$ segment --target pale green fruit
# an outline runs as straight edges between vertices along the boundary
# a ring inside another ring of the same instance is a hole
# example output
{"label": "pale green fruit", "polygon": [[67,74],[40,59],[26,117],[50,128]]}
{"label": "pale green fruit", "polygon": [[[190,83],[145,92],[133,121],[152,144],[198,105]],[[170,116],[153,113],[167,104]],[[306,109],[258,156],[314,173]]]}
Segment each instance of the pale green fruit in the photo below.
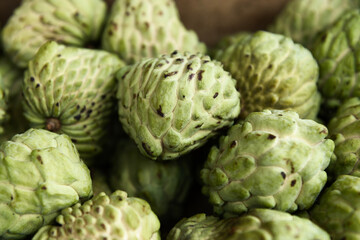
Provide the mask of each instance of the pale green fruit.
{"label": "pale green fruit", "polygon": [[285,7],[268,29],[271,32],[282,34],[293,39],[294,41],[302,44],[305,46],[311,46],[315,37],[320,32],[337,20],[344,12],[350,9],[359,7],[360,5],[357,0],[291,0]]}
{"label": "pale green fruit", "polygon": [[217,44],[215,48],[212,51],[212,55],[210,55],[215,57],[218,53],[219,50],[220,52],[224,50],[230,46],[234,44],[235,44],[248,41],[248,39],[252,37],[252,33],[248,32],[239,32],[237,33],[223,37]]}
{"label": "pale green fruit", "polygon": [[360,177],[359,161],[360,155],[360,120],[359,122],[360,114],[360,98],[352,98],[345,101],[339,108],[336,114],[331,120],[328,125],[329,129],[329,133],[332,139],[334,139],[335,144],[335,148],[334,153],[336,157],[331,162],[327,170],[330,176],[335,178],[339,175],[346,174],[353,175]]}
{"label": "pale green fruit", "polygon": [[116,53],[127,63],[133,63],[144,58],[158,57],[162,54],[167,54],[177,50],[182,52],[187,51],[197,53],[205,53],[206,49],[205,45],[200,42],[195,32],[186,29],[180,20],[177,8],[174,0],[116,0],[113,4],[109,18],[102,37],[102,45],[103,49]]}
{"label": "pale green fruit", "polygon": [[146,240],[159,240],[160,236],[159,231],[160,227],[160,223],[157,217],[153,212],[147,202],[144,199],[127,197],[127,193],[123,191],[117,190],[108,197],[105,193],[101,193],[83,204],[78,204],[63,210],[56,220],[60,226],[46,226],[40,229],[37,234],[33,237],[33,240],[95,240],[113,239]]}
{"label": "pale green fruit", "polygon": [[167,240],[238,240],[242,239],[247,240],[314,240],[330,240],[329,236],[325,231],[309,220],[294,216],[287,213],[274,210],[264,209],[253,209],[247,214],[240,217],[225,219],[221,219],[203,214],[198,214],[189,218],[185,218],[176,224],[167,237]]}
{"label": "pale green fruit", "polygon": [[324,170],[328,165],[334,149],[334,141],[324,138],[329,134],[326,127],[311,120],[300,119],[297,113],[292,111],[274,110],[263,110],[265,111],[250,113],[246,119],[230,128],[227,135],[221,138],[219,148],[215,146],[211,149],[204,167],[201,171],[201,177],[204,183],[203,193],[209,197],[209,201],[213,204],[215,213],[229,217],[241,214],[253,208],[271,208],[291,212],[310,208],[327,181],[327,175]]}
{"label": "pale green fruit", "polygon": [[117,150],[113,158],[113,162],[110,168],[111,172],[110,181],[112,189],[121,189],[125,191],[131,196],[142,198],[148,202],[155,213],[162,219],[177,219],[183,212],[183,205],[189,191],[192,181],[191,166],[189,160],[184,157],[173,161],[154,161],[143,156],[133,142],[123,140],[116,145]]}
{"label": "pale green fruit", "polygon": [[101,139],[107,132],[107,124],[110,120],[111,115],[114,110],[114,103],[116,88],[115,72],[123,66],[123,62],[118,59],[117,56],[104,51],[68,47],[52,42],[48,42],[41,47],[33,59],[29,62],[29,66],[24,76],[23,87],[24,98],[23,103],[25,116],[30,123],[31,127],[38,128],[43,128],[54,132],[67,134],[75,144],[82,158],[89,158],[95,155],[101,151]]}
{"label": "pale green fruit", "polygon": [[30,1],[23,1],[21,5],[17,8],[4,27],[2,34],[2,38],[4,50],[16,65],[23,68],[27,67],[28,63],[44,43],[50,40],[56,41],[63,44],[80,47],[95,41],[99,38],[105,18],[106,12],[106,5],[104,1],[100,0],[63,0],[59,1],[53,0],[32,0]]}
{"label": "pale green fruit", "polygon": [[120,121],[124,129],[136,143],[142,153],[146,156],[153,159],[174,159],[201,146],[210,138],[218,134],[218,130],[231,126],[240,111],[240,94],[235,88],[235,81],[228,72],[224,71],[220,63],[200,54],[195,55],[187,53],[181,54],[176,51],[170,55],[166,55],[156,58],[145,59],[131,66],[124,67],[118,72],[117,76],[119,83],[117,95]]}
{"label": "pale green fruit", "polygon": [[64,208],[71,206],[79,201],[89,199],[92,194],[91,180],[89,170],[81,160],[75,147],[68,136],[54,133],[40,129],[30,129],[22,134],[16,135],[9,141],[3,142],[0,146],[0,239],[21,239],[36,232],[42,226],[50,223],[60,212]]}
{"label": "pale green fruit", "polygon": [[337,179],[329,188],[325,190],[311,211],[310,214],[312,220],[328,232],[333,240],[355,240],[360,239],[360,203],[359,199],[360,191],[360,178],[348,175],[340,175]]}
{"label": "pale green fruit", "polygon": [[358,81],[358,75],[360,71],[360,67],[357,62],[360,56],[360,28],[358,27],[360,24],[360,9],[355,9],[345,13],[330,27],[319,35],[315,40],[312,52],[319,64],[320,74],[318,85],[321,93],[325,100],[325,106],[335,107],[340,105],[342,101],[352,97],[360,97],[360,81]]}
{"label": "pale green fruit", "polygon": [[230,72],[237,82],[236,87],[241,94],[242,109],[240,117],[245,118],[249,113],[266,109],[276,109],[291,110],[295,111],[303,118],[315,119],[318,112],[321,98],[316,86],[318,78],[318,66],[310,51],[303,47],[299,44],[295,44],[290,38],[281,35],[263,31],[258,31],[251,36],[253,37],[246,36],[242,40],[231,45],[222,51],[218,51],[215,58],[224,64],[224,69]]}

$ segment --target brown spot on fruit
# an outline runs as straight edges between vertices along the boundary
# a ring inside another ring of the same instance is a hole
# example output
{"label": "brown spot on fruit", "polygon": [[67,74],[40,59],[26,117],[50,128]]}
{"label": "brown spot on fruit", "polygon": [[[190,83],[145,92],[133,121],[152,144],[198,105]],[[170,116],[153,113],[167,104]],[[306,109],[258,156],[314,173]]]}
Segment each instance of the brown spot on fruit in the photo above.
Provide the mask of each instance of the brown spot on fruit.
{"label": "brown spot on fruit", "polygon": [[58,132],[61,128],[61,123],[59,119],[55,118],[49,118],[48,120],[47,118],[45,125],[45,129],[50,131],[53,132]]}

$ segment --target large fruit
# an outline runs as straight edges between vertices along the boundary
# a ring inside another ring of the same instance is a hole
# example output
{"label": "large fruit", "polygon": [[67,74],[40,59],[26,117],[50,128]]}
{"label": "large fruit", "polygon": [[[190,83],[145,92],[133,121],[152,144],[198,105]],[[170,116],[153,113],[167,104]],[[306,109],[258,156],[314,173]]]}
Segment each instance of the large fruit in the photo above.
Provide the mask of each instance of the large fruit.
{"label": "large fruit", "polygon": [[303,118],[315,119],[319,109],[320,101],[320,95],[317,90],[318,70],[318,66],[310,51],[303,47],[299,44],[295,44],[290,38],[281,35],[263,31],[259,31],[250,36],[247,33],[233,44],[221,51],[218,51],[215,58],[224,64],[224,69],[230,72],[237,82],[236,87],[241,94],[241,101],[242,105],[241,118],[245,118],[249,113],[266,109],[275,109],[294,110]]}
{"label": "large fruit", "polygon": [[311,46],[315,37],[320,32],[337,20],[344,12],[350,9],[360,7],[358,0],[291,0],[277,17],[274,23],[271,24],[268,29],[271,32],[282,34],[291,38],[296,42],[300,43],[305,46]]}
{"label": "large fruit", "polygon": [[325,106],[330,107],[336,107],[340,105],[342,101],[352,97],[360,97],[360,81],[358,81],[358,75],[360,71],[360,66],[357,62],[360,56],[360,28],[358,27],[360,24],[360,9],[355,9],[345,13],[330,27],[321,33],[315,40],[312,51],[315,58],[319,63],[320,75],[318,84],[320,92],[325,100]]}
{"label": "large fruit", "polygon": [[104,1],[100,0],[63,0],[59,1],[51,0],[34,0],[30,1],[23,1],[21,5],[17,8],[4,27],[2,35],[4,50],[14,63],[23,68],[27,67],[28,62],[36,53],[43,44],[50,40],[56,41],[63,44],[81,47],[98,39],[105,19],[106,11],[106,5]]}
{"label": "large fruit", "polygon": [[70,239],[83,240],[126,239],[133,240],[159,240],[160,236],[159,231],[160,223],[157,217],[152,211],[148,203],[140,198],[132,198],[128,197],[126,192],[118,190],[108,196],[104,193],[100,193],[92,199],[81,205],[80,203],[63,210],[61,214],[57,218],[57,223],[61,226],[46,226],[40,229],[37,234],[33,237],[33,240],[66,240]]}
{"label": "large fruit", "polygon": [[235,81],[228,72],[224,71],[220,63],[212,60],[207,56],[186,53],[180,54],[175,51],[170,55],[166,55],[156,58],[145,59],[131,66],[123,67],[117,74],[119,85],[117,94],[119,111],[119,118],[125,131],[134,139],[141,152],[146,156],[153,159],[173,159],[203,145],[208,139],[217,134],[220,129],[231,126],[240,111],[240,95],[235,88]]}
{"label": "large fruit", "polygon": [[31,126],[35,128],[43,128],[58,133],[65,133],[70,137],[77,147],[82,158],[87,158],[93,156],[101,151],[101,138],[108,132],[107,124],[113,111],[116,87],[115,72],[124,64],[114,55],[103,51],[68,47],[52,42],[48,42],[42,46],[36,55],[29,63],[29,67],[25,74],[23,83],[24,103],[24,114],[29,121]]}
{"label": "large fruit", "polygon": [[201,177],[204,183],[203,193],[209,196],[209,200],[213,204],[215,213],[229,217],[241,214],[253,208],[260,207],[292,212],[296,210],[309,209],[327,181],[327,175],[324,170],[328,165],[334,149],[333,141],[325,138],[328,133],[326,127],[311,120],[300,119],[297,113],[292,111],[272,110],[266,110],[249,114],[246,119],[230,128],[228,135],[221,138],[219,147],[213,146],[204,167],[201,171]]}
{"label": "large fruit", "polygon": [[154,161],[143,156],[133,142],[125,140],[117,144],[117,150],[112,160],[110,180],[112,189],[121,189],[127,192],[129,196],[142,198],[148,202],[155,213],[162,219],[171,219],[179,217],[182,213],[184,202],[187,196],[192,182],[191,167],[189,160],[184,157],[173,161]]}
{"label": "large fruit", "polygon": [[88,169],[84,163],[80,160],[78,153],[74,145],[66,135],[61,135],[40,129],[30,129],[22,134],[16,135],[9,141],[3,142],[0,147],[0,239],[20,239],[36,232],[40,227],[51,222],[59,213],[61,209],[71,206],[81,200],[85,200],[91,197],[92,193],[92,188],[90,174]]}
{"label": "large fruit", "polygon": [[155,57],[175,51],[173,50],[205,53],[206,49],[205,45],[200,42],[195,32],[186,29],[180,21],[178,11],[174,0],[116,0],[112,7],[111,13],[104,31],[102,41],[102,47],[106,50],[116,53],[127,63],[133,63],[142,59],[142,58]]}
{"label": "large fruit", "polygon": [[321,227],[328,232],[333,240],[360,239],[360,203],[359,199],[360,191],[360,178],[355,176],[341,175],[329,188],[325,190],[310,213],[311,219]]}
{"label": "large fruit", "polygon": [[329,235],[323,230],[309,220],[294,216],[287,213],[274,210],[262,209],[254,209],[244,216],[226,219],[218,219],[217,217],[207,216],[204,214],[198,214],[189,218],[185,218],[176,224],[167,237],[167,240],[239,240],[241,239],[246,240],[307,240],[313,239],[320,240],[330,240]]}

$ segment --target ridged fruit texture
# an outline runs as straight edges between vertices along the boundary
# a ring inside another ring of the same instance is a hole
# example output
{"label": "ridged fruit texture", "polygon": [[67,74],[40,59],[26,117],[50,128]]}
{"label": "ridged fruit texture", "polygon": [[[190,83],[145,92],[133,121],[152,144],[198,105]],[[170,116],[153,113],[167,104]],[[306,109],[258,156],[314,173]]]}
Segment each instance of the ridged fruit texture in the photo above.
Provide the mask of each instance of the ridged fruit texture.
{"label": "ridged fruit texture", "polygon": [[42,226],[49,223],[59,214],[62,209],[73,205],[81,200],[85,200],[91,197],[92,193],[91,180],[89,171],[85,164],[80,160],[77,150],[67,135],[61,135],[40,129],[30,129],[22,134],[16,135],[9,141],[3,142],[0,147],[0,239],[20,239],[34,233]]}
{"label": "ridged fruit texture", "polygon": [[360,7],[356,0],[291,0],[285,7],[268,29],[271,32],[282,34],[307,47],[311,46],[316,35],[327,27],[331,25],[346,11],[350,9]]}
{"label": "ridged fruit texture", "polygon": [[30,1],[22,1],[22,3],[14,12],[3,29],[2,38],[5,53],[10,57],[15,64],[22,68],[26,68],[28,63],[42,45],[50,40],[56,41],[63,44],[80,47],[95,41],[99,38],[105,18],[106,12],[106,5],[104,1],[100,0],[64,0],[60,1],[54,0],[32,0]]}
{"label": "ridged fruit texture", "polygon": [[311,210],[310,215],[312,220],[321,227],[328,232],[333,240],[356,239],[360,239],[360,204],[359,200],[360,190],[360,178],[355,176],[341,175],[320,197],[313,209]]}
{"label": "ridged fruit texture", "polygon": [[336,114],[331,120],[328,125],[331,138],[334,139],[335,144],[335,148],[334,153],[336,157],[331,162],[327,171],[331,176],[335,178],[340,175],[345,174],[353,175],[359,177],[360,177],[359,161],[360,157],[360,102],[359,98],[352,98],[345,101],[339,108]]}
{"label": "ridged fruit texture", "polygon": [[127,63],[133,63],[145,58],[157,57],[163,54],[169,54],[175,50],[182,51],[188,51],[194,53],[205,53],[206,49],[206,45],[199,41],[198,37],[194,31],[186,29],[180,20],[178,11],[174,0],[117,0],[114,3],[102,37],[102,45],[103,49],[116,53]]}
{"label": "ridged fruit texture", "polygon": [[320,240],[330,240],[329,235],[323,230],[309,220],[295,216],[280,211],[264,209],[254,209],[247,214],[240,217],[226,219],[222,219],[212,216],[207,216],[204,214],[198,214],[189,218],[185,218],[176,224],[167,237],[167,240],[211,240],[215,239],[220,240],[236,240],[240,239],[253,240],[296,240],[300,239],[307,240],[313,239]]}
{"label": "ridged fruit texture", "polygon": [[111,167],[111,171],[110,180],[112,189],[121,189],[127,192],[129,196],[139,197],[149,202],[152,209],[161,219],[177,219],[182,213],[182,206],[189,191],[192,181],[192,176],[191,167],[189,159],[184,157],[173,161],[154,161],[142,155],[134,143],[127,141],[118,142]]}
{"label": "ridged fruit texture", "polygon": [[297,113],[292,111],[272,110],[265,110],[261,112],[252,113],[242,122],[233,126],[229,131],[227,135],[221,138],[219,147],[213,146],[204,167],[201,171],[201,177],[204,183],[203,193],[209,197],[209,201],[213,204],[215,213],[229,217],[239,215],[253,208],[269,208],[292,212],[296,210],[309,209],[327,181],[327,175],[324,169],[328,166],[334,147],[333,141],[325,138],[329,134],[326,127],[311,120],[300,119]]}
{"label": "ridged fruit texture", "polygon": [[222,51],[218,51],[215,58],[224,64],[224,69],[230,72],[237,82],[236,87],[241,94],[242,109],[240,115],[242,119],[252,112],[260,111],[264,109],[273,109],[294,110],[303,118],[315,119],[318,112],[321,98],[316,86],[318,78],[318,66],[310,51],[303,47],[299,44],[295,44],[290,38],[281,35],[263,31],[259,31],[250,36],[246,36],[236,43],[231,45]]}
{"label": "ridged fruit texture", "polygon": [[29,62],[29,66],[25,74],[23,84],[24,104],[24,113],[33,128],[43,128],[54,132],[67,134],[75,144],[82,158],[88,158],[93,156],[101,151],[101,139],[107,132],[108,128],[107,124],[110,120],[110,116],[114,108],[116,88],[115,72],[124,65],[116,56],[105,51],[84,49],[64,46],[53,42],[48,42],[42,46],[33,59]]}
{"label": "ridged fruit texture", "polygon": [[142,153],[146,156],[153,159],[174,159],[201,146],[210,138],[214,136],[223,128],[230,127],[240,111],[240,95],[235,88],[235,81],[228,72],[224,71],[220,63],[200,54],[195,55],[188,53],[181,54],[175,51],[170,55],[164,55],[157,58],[145,59],[133,65],[122,68],[117,75],[119,83],[117,95],[120,120],[124,129],[136,143]]}
{"label": "ridged fruit texture", "polygon": [[357,27],[360,25],[360,9],[355,9],[345,13],[330,27],[319,35],[315,40],[312,52],[319,64],[320,70],[320,76],[318,85],[323,97],[329,105],[340,105],[343,100],[353,97],[360,97],[360,81],[358,81],[358,77],[360,70],[358,62],[360,46],[360,28]]}
{"label": "ridged fruit texture", "polygon": [[33,237],[33,240],[95,240],[113,239],[160,240],[159,230],[160,228],[160,223],[157,217],[152,211],[148,203],[140,198],[128,198],[126,192],[118,190],[108,196],[104,193],[101,193],[82,205],[78,204],[63,210],[56,220],[60,226],[46,226],[40,229],[37,234]]}

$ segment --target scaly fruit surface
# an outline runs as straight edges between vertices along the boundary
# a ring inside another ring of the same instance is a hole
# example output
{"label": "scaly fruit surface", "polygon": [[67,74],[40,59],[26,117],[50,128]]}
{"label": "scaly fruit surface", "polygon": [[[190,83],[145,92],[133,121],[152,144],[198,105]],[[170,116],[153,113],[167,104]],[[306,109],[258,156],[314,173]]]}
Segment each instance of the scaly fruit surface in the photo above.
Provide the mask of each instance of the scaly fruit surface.
{"label": "scaly fruit surface", "polygon": [[359,7],[360,5],[357,0],[290,0],[282,11],[276,18],[274,22],[269,26],[268,30],[275,33],[282,34],[307,47],[311,46],[315,37],[316,37],[318,33],[322,31],[327,27],[334,23],[344,12],[350,9]]}
{"label": "scaly fruit surface", "polygon": [[43,128],[58,133],[64,133],[68,135],[75,144],[82,158],[90,158],[97,154],[101,151],[101,139],[108,131],[107,125],[114,107],[114,102],[116,90],[115,72],[123,66],[123,62],[118,59],[117,56],[104,51],[68,47],[52,42],[48,42],[42,46],[33,59],[29,62],[29,66],[25,74],[23,84],[23,99],[24,113],[33,128]]}
{"label": "scaly fruit surface", "polygon": [[323,187],[327,180],[327,175],[324,170],[328,165],[334,149],[334,141],[324,138],[329,134],[326,127],[311,120],[300,119],[297,113],[292,111],[274,110],[265,110],[261,112],[250,113],[246,119],[230,128],[228,134],[220,139],[220,144],[219,148],[215,146],[211,149],[204,167],[201,171],[201,177],[204,183],[203,193],[209,197],[209,201],[213,204],[215,213],[229,217],[241,214],[253,208],[270,208],[291,212],[310,208]]}
{"label": "scaly fruit surface", "polygon": [[176,224],[167,237],[167,240],[211,240],[215,239],[220,240],[237,240],[241,239],[252,240],[296,240],[300,239],[307,240],[313,239],[320,240],[330,240],[329,234],[308,219],[304,219],[284,212],[266,209],[254,209],[245,215],[238,217],[226,219],[222,219],[212,216],[207,216],[204,214],[198,214],[189,218],[185,218]]}
{"label": "scaly fruit surface", "polygon": [[335,148],[334,153],[336,157],[331,162],[327,171],[329,175],[335,178],[339,175],[346,174],[352,175],[360,177],[359,161],[360,155],[360,98],[352,98],[345,101],[339,108],[335,115],[328,124],[330,137],[334,140],[335,144]]}
{"label": "scaly fruit surface", "polygon": [[14,63],[20,67],[26,68],[28,63],[43,44],[50,40],[56,41],[63,44],[74,46],[82,47],[89,43],[96,41],[99,37],[104,23],[106,12],[106,5],[104,1],[100,0],[64,0],[60,1],[52,0],[33,0],[31,1],[23,1],[21,5],[16,9],[4,27],[2,34],[2,38],[4,50]]}
{"label": "scaly fruit surface", "polygon": [[249,113],[266,109],[278,109],[291,110],[295,111],[303,118],[315,119],[318,112],[321,98],[316,86],[318,78],[318,66],[310,51],[303,47],[299,44],[295,44],[291,39],[282,35],[263,31],[258,31],[251,36],[253,37],[245,36],[242,40],[231,45],[222,51],[218,51],[215,58],[224,64],[224,69],[230,72],[237,82],[236,87],[241,94],[242,109],[240,117],[245,118]]}
{"label": "scaly fruit surface", "polygon": [[183,206],[185,199],[188,194],[192,181],[191,166],[189,160],[185,157],[172,161],[154,161],[142,155],[136,146],[132,141],[127,141],[123,140],[117,144],[117,150],[113,158],[111,169],[110,181],[112,189],[121,189],[125,191],[131,196],[142,198],[148,202],[155,213],[162,219],[176,219],[182,214]]}
{"label": "scaly fruit surface", "polygon": [[91,197],[92,191],[91,180],[89,170],[81,160],[75,147],[68,136],[54,133],[41,129],[30,129],[22,134],[16,135],[9,141],[3,142],[0,147],[0,239],[21,239],[36,232],[42,226],[50,223],[59,214],[62,209],[73,205],[81,200],[86,200]]}
{"label": "scaly fruit surface", "polygon": [[118,190],[108,196],[104,193],[100,193],[92,199],[82,204],[78,204],[63,210],[56,220],[60,226],[46,226],[40,229],[37,234],[33,237],[33,240],[94,240],[115,239],[142,240],[160,240],[159,230],[160,228],[160,223],[156,215],[154,214],[149,205],[145,200],[138,198],[134,198],[128,197],[126,192]]}
{"label": "scaly fruit surface", "polygon": [[169,54],[175,50],[182,51],[187,51],[195,53],[205,53],[206,49],[205,45],[200,42],[195,32],[186,29],[180,20],[177,8],[174,0],[117,0],[113,4],[109,18],[102,37],[102,46],[105,50],[116,53],[127,63],[133,63],[144,58],[148,58],[157,57],[163,54]]}
{"label": "scaly fruit surface", "polygon": [[360,67],[357,62],[360,56],[360,28],[357,27],[360,25],[360,9],[355,9],[345,13],[330,27],[321,33],[315,40],[312,51],[319,64],[320,74],[318,85],[323,97],[326,101],[324,102],[325,106],[336,107],[340,105],[342,101],[352,97],[360,97],[360,81],[358,81],[358,76],[360,71]]}
{"label": "scaly fruit surface", "polygon": [[120,121],[124,129],[136,143],[142,153],[146,156],[153,159],[174,159],[201,146],[210,138],[216,135],[219,130],[231,126],[240,111],[240,94],[235,88],[235,81],[228,72],[224,71],[220,63],[200,54],[195,55],[187,53],[181,54],[176,51],[170,55],[166,55],[156,58],[145,59],[131,66],[124,67],[118,72],[117,76],[119,83],[117,95]]}
{"label": "scaly fruit surface", "polygon": [[348,175],[340,175],[337,179],[329,188],[325,190],[310,213],[311,219],[330,234],[332,240],[353,240],[360,239],[360,204],[359,200],[360,190],[360,178]]}

